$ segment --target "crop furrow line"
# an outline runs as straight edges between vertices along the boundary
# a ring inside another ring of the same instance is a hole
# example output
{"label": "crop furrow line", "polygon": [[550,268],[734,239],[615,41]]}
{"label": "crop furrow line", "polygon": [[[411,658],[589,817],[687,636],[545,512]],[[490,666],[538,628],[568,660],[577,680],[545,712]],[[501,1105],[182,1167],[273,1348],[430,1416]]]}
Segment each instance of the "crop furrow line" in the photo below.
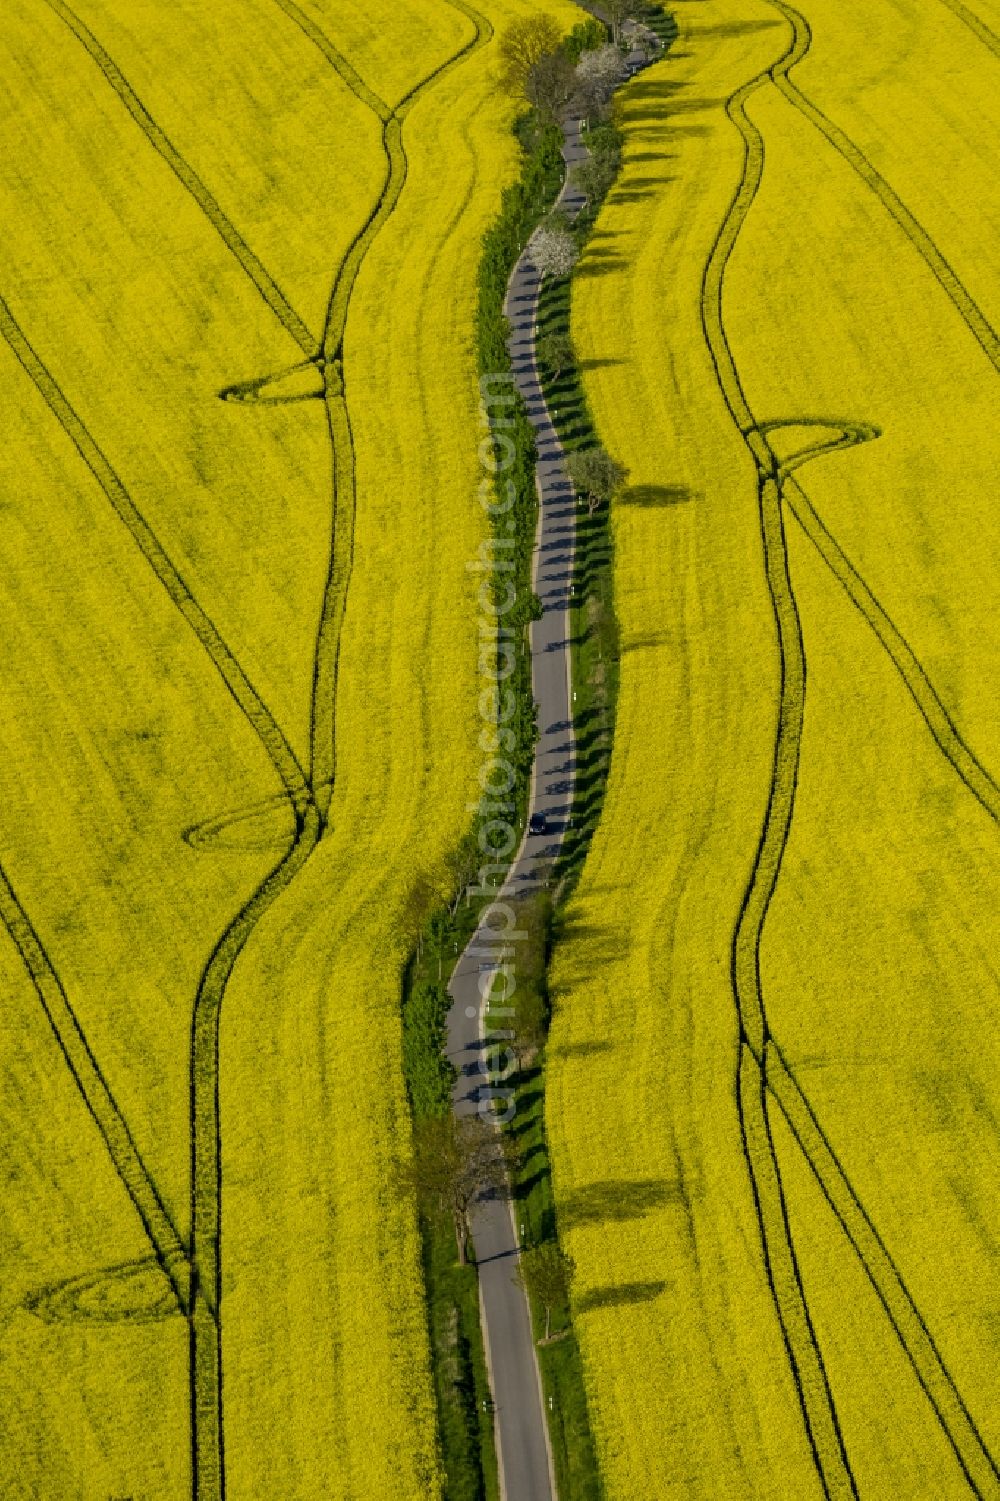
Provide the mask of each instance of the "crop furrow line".
{"label": "crop furrow line", "polygon": [[801,528],[877,638],[905,684],[940,751],[969,790],[995,822],[1000,823],[1000,788],[964,740],[916,654],[821,518],[799,482],[792,480],[793,497],[782,487],[784,501]]}
{"label": "crop furrow line", "polygon": [[267,753],[300,818],[311,800],[311,793],[303,771],[290,744],[228,645],[176,568],[112,466],[17,323],[6,301],[0,296],[0,332],[97,481],[115,513],[206,652],[232,696]]}
{"label": "crop furrow line", "polygon": [[149,113],[116,64],[94,34],[64,0],[44,0],[80,42],[149,142],[168,165],[210,222],[256,288],[259,294],[306,356],[312,360],[319,352],[319,344],[280,288],[228,218],[204,182],[179,152]]}
{"label": "crop furrow line", "polygon": [[900,1343],[948,1439],[968,1483],[980,1501],[996,1501],[1000,1494],[1000,1473],[898,1269],[847,1176],[804,1093],[774,1039],[768,1039],[762,1064],[766,1089],[778,1105],[816,1179],[878,1297],[892,1329]]}
{"label": "crop furrow line", "polygon": [[737,89],[727,101],[727,114],[743,139],[744,159],[739,184],[714,241],[703,275],[701,307],[703,325],[720,390],[755,464],[766,579],[776,626],[780,661],[779,717],[765,821],[734,933],[731,955],[731,976],[740,1027],[736,1101],[769,1284],[818,1473],[828,1501],[856,1501],[857,1493],[820,1347],[811,1320],[796,1256],[766,1104],[762,1061],[768,1030],[760,982],[760,940],[790,827],[796,785],[804,705],[806,665],[797,608],[790,582],[776,462],[749,406],[723,325],[722,292],[725,269],[759,188],[764,166],[764,141],[746,114],[745,102],[770,76],[766,70]]}
{"label": "crop furrow line", "polygon": [[[797,1263],[766,1102],[769,1092],[777,1100],[878,1295],[976,1495],[996,1497],[996,1469],[898,1273],[889,1274],[885,1249],[821,1134],[808,1105],[781,1059],[776,1087],[770,1063],[779,1056],[769,1028],[761,987],[759,945],[789,835],[794,807],[805,700],[806,662],[798,610],[791,582],[782,513],[785,483],[795,468],[812,456],[850,446],[876,433],[866,425],[849,424],[833,442],[816,444],[780,465],[767,443],[765,432],[786,422],[757,423],[743,391],[722,321],[722,285],[727,262],[754,198],[763,172],[764,142],[745,110],[746,99],[768,79],[777,85],[783,71],[808,50],[810,35],[795,26],[789,8],[773,0],[793,25],[793,40],[784,57],[732,95],[726,111],[744,140],[745,162],[740,184],[708,262],[703,285],[703,323],[723,395],[757,465],[765,570],[776,623],[781,669],[778,725],[766,819],[733,941],[732,971],[741,1031],[738,1083],[738,1108],[770,1281],[825,1493],[829,1498],[857,1495],[819,1345],[812,1325]],[[813,1126],[806,1130],[803,1109]],[[830,1164],[837,1166],[831,1183]]]}
{"label": "crop furrow line", "polygon": [[1000,38],[967,6],[959,0],[940,0],[943,4],[965,24],[973,33],[995,56],[1000,57]]}
{"label": "crop furrow line", "polygon": [[767,0],[793,27],[794,39],[791,50],[769,70],[770,78],[788,101],[817,129],[874,193],[928,267],[946,293],[996,370],[1000,371],[1000,339],[993,328],[935,242],[860,148],[811,101],[789,78],[789,70],[804,58],[811,44],[812,32],[804,16],[783,0]]}
{"label": "crop furrow line", "polygon": [[188,1279],[180,1274],[189,1267],[189,1255],[100,1068],[65,989],[36,930],[4,871],[0,868],[0,917],[20,956],[79,1093],[102,1138],[112,1165],[136,1210],[157,1261],[182,1311],[188,1313],[190,1305]]}

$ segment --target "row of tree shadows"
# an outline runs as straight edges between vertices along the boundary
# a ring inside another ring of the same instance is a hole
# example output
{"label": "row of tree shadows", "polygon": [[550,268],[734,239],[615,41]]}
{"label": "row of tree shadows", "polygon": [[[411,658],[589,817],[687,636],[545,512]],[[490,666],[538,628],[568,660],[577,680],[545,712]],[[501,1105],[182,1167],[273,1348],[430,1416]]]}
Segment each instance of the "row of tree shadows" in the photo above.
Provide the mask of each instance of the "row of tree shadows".
{"label": "row of tree shadows", "polygon": [[[567,744],[567,769],[573,769],[572,823],[566,828],[555,874],[563,898],[577,882],[603,811],[610,765],[619,664],[623,653],[613,606],[611,515],[607,506],[590,513],[578,506],[571,598],[575,633],[567,644],[577,649],[577,669],[592,670],[596,658],[603,668],[602,681],[587,691],[585,706],[574,715],[575,745]],[[629,153],[629,163],[650,163],[650,171],[628,176],[628,187],[613,187],[604,202],[623,203],[654,195],[671,179],[653,165],[670,161],[672,153],[655,147],[659,135],[707,132],[708,128],[686,117],[717,102],[683,95],[684,85],[667,80],[634,80],[622,102],[623,118],[634,140],[636,126],[651,148]],[[608,1179],[559,1197],[559,1230],[628,1224],[673,1203],[689,1214],[685,1184],[660,1178],[633,1181]],[[543,1102],[543,1063],[521,1068],[518,1113],[509,1128],[518,1144],[518,1198],[547,1183],[539,1229],[543,1239],[556,1238],[556,1220],[547,1148],[536,1136],[536,1115]],[[623,363],[613,358],[578,359],[557,374],[540,369],[542,391],[563,448],[569,453],[599,444],[582,383],[587,372]],[[593,1288],[574,1299],[576,1313],[652,1302],[668,1289],[665,1281],[648,1279]],[[572,275],[583,278],[611,274],[627,263],[615,231],[595,228],[585,211],[580,220],[588,230],[585,250]],[[546,280],[539,297],[538,336],[570,334],[571,278]],[[621,507],[673,507],[696,499],[684,485],[627,485],[612,504]],[[559,937],[584,936],[605,947],[609,958],[621,948],[614,934],[562,916],[556,920]],[[549,1056],[586,1057],[610,1050],[612,1043],[595,1040],[565,1046]],[[554,566],[560,560],[564,543],[559,538],[544,544]],[[627,651],[655,643],[629,642]],[[677,112],[684,120],[664,120]]]}
{"label": "row of tree shadows", "polygon": [[[560,1198],[559,1219],[560,1230],[631,1223],[662,1207],[677,1204],[687,1213],[687,1190],[681,1182],[650,1178],[639,1180],[602,1180]],[[533,1131],[532,1115],[543,1098],[542,1068],[537,1064],[521,1071],[522,1086],[519,1092],[520,1113],[508,1128],[517,1144],[519,1168],[518,1197],[525,1197],[541,1183],[550,1185],[538,1229],[541,1240],[555,1239],[556,1227],[548,1155],[541,1140],[525,1143],[518,1139]],[[577,1313],[653,1300],[669,1286],[664,1280],[649,1280],[615,1284],[591,1289],[574,1300]],[[601,1044],[587,1045],[586,1050],[601,1051]],[[570,1048],[565,1053],[580,1051]]]}
{"label": "row of tree shadows", "polygon": [[[565,832],[555,874],[564,897],[578,879],[602,814],[610,762],[620,645],[612,600],[612,546],[609,508],[602,507],[590,514],[578,506],[571,597],[576,625],[568,646],[582,648],[589,642],[599,650],[605,676],[594,699],[573,716],[574,743],[567,742],[567,770],[573,770],[572,822]],[[623,1223],[639,1219],[658,1207],[678,1201],[682,1189],[666,1180],[652,1179],[636,1182],[606,1180],[559,1198],[559,1230]],[[543,1100],[543,1065],[537,1063],[522,1070],[518,1114],[509,1128],[518,1143],[518,1197],[526,1197],[541,1184],[548,1184],[538,1229],[543,1239],[556,1238],[556,1221],[548,1153],[542,1140],[523,1141],[534,1133],[536,1114]],[[540,369],[543,394],[562,445],[567,454],[599,444],[582,383],[586,372],[618,364],[618,359],[578,359],[556,375]],[[576,1313],[653,1301],[667,1288],[664,1281],[638,1281],[591,1289],[574,1300]],[[570,281],[569,277],[545,281],[538,302],[538,336],[570,334]],[[573,272],[575,276],[609,274],[625,259],[605,242],[616,237],[590,226],[585,253]],[[681,487],[627,486],[614,505],[672,505],[691,498]],[[561,1048],[558,1057],[586,1056],[608,1050],[612,1044],[595,1041]],[[556,564],[565,545],[559,538],[543,544]],[[588,601],[597,601],[596,618],[589,618]],[[559,928],[564,937],[571,932],[563,918]],[[667,153],[649,153],[659,159]]]}
{"label": "row of tree shadows", "polygon": [[[572,825],[566,830],[556,873],[564,893],[576,883],[603,810],[610,759],[618,669],[623,652],[614,615],[612,572],[613,559],[609,509],[602,507],[590,514],[578,508],[571,602],[575,608],[575,633],[567,644],[580,649],[586,663],[596,656],[604,680],[585,696],[590,700],[575,716],[574,787]],[[544,395],[560,439],[567,453],[597,445],[598,439],[587,404],[583,383],[585,372],[622,362],[601,358],[579,360],[555,376],[540,372]],[[545,283],[539,301],[539,335],[569,334],[570,279],[565,278]],[[692,492],[682,485],[627,485],[613,503],[620,507],[670,507],[694,500]],[[558,538],[543,545],[557,562],[563,544]],[[593,253],[593,241],[606,237],[607,231],[591,231],[584,260]],[[625,652],[660,643],[660,639],[628,642]],[[580,275],[583,262],[573,274]]]}

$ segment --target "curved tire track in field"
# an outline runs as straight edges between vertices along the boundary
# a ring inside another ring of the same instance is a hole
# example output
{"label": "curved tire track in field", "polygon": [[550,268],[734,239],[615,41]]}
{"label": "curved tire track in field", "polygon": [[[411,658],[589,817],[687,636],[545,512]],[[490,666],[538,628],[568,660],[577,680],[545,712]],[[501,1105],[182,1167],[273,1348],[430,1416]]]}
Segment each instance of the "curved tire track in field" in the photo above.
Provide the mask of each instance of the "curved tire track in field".
{"label": "curved tire track in field", "polygon": [[[311,716],[311,784],[319,790],[318,804],[324,822],[329,809],[336,772],[336,735],[335,718],[341,632],[353,560],[356,507],[356,462],[343,367],[343,338],[354,288],[369,249],[394,212],[405,183],[408,168],[402,130],[406,116],[419,100],[451,70],[487,43],[494,33],[489,21],[464,0],[445,0],[473,23],[473,34],[463,46],[410,90],[391,111],[362,84],[358,98],[370,105],[382,123],[382,142],[387,174],[371,212],[350,245],[334,277],[327,308],[319,358],[327,385],[325,402],[333,468],[333,517],[330,565],[324,589],[315,655]],[[334,66],[336,49],[293,0],[274,0]]]}
{"label": "curved tire track in field", "polygon": [[294,837],[293,830],[288,827],[289,808],[285,794],[277,793],[226,811],[182,829],[181,838],[194,850],[244,850],[285,849]]}
{"label": "curved tire track in field", "polygon": [[763,829],[733,938],[730,969],[740,1031],[735,1099],[764,1253],[765,1269],[797,1388],[806,1429],[825,1495],[833,1501],[856,1500],[857,1494],[819,1344],[812,1325],[794,1248],[767,1109],[765,1064],[768,1027],[760,986],[759,949],[764,922],[776,882],[791,822],[803,722],[806,665],[799,617],[789,577],[777,465],[747,403],[722,322],[722,285],[725,268],[755,198],[763,172],[764,142],[745,112],[745,100],[770,77],[766,70],[733,92],[726,111],[744,141],[744,161],[740,181],[706,263],[702,289],[702,322],[721,392],[755,463],[766,578],[777,630],[781,664],[779,718],[768,803]]}
{"label": "curved tire track in field", "polygon": [[[0,333],[102,489],[106,499],[205,650],[238,707],[263,746],[293,806],[298,824],[307,818],[313,799],[304,774],[286,738],[207,613],[203,610],[125,488],[122,481],[18,325],[5,301],[0,297]],[[111,1160],[138,1212],[154,1252],[186,1312],[194,1297],[176,1275],[178,1247],[188,1259],[151,1176],[146,1168],[38,934],[5,877],[0,888],[0,915],[22,958],[75,1081],[105,1141]]]}
{"label": "curved tire track in field", "polygon": [[785,56],[772,66],[767,75],[784,96],[825,138],[879,199],[891,217],[920,255],[947,295],[996,370],[1000,372],[1000,338],[934,241],[883,176],[878,172],[864,152],[805,95],[801,92],[788,76],[791,69],[803,60],[811,45],[812,33],[806,18],[785,0],[767,0],[793,28],[793,44]]}
{"label": "curved tire track in field", "polygon": [[761,990],[759,952],[764,923],[779,873],[794,808],[806,686],[806,662],[800,622],[790,575],[782,512],[783,482],[798,464],[822,451],[849,446],[875,431],[862,425],[832,444],[819,444],[780,465],[764,433],[787,422],[757,423],[746,400],[722,321],[722,285],[727,262],[754,200],[763,172],[764,142],[745,110],[746,100],[769,79],[777,84],[782,69],[803,56],[809,40],[793,23],[793,40],[783,58],[733,93],[726,108],[745,145],[742,177],[705,268],[702,303],[703,325],[722,393],[757,467],[765,570],[775,618],[781,662],[779,718],[766,819],[732,943],[732,974],[740,1027],[737,1103],[770,1282],[824,1492],[830,1499],[857,1495],[821,1353],[809,1315],[795,1254],[768,1115],[767,1095],[776,1100],[868,1276],[977,1497],[1000,1499],[999,1474],[938,1352],[924,1322],[771,1035]]}
{"label": "curved tire track in field", "polygon": [[757,424],[758,430],[766,436],[773,432],[793,428],[820,429],[832,432],[834,437],[819,440],[794,450],[778,463],[778,479],[783,483],[789,475],[804,464],[816,458],[853,447],[881,436],[881,430],[873,424],[834,417],[798,417],[771,419]]}
{"label": "curved tire track in field", "polygon": [[[105,1142],[110,1158],[137,1211],[156,1258],[182,1311],[194,1322],[215,1324],[216,1295],[206,1299],[205,1280],[192,1265],[196,1249],[183,1246],[41,941],[5,876],[0,875],[0,914],[22,958],[78,1089]],[[237,659],[176,568],[101,449],[24,334],[6,303],[0,298],[0,332],[88,466],[109,501],[175,605],[195,633],[266,752],[293,806],[297,830],[309,825],[313,793],[292,748]],[[83,45],[140,128],[205,213],[265,301],[306,354],[313,355],[319,345],[201,181],[159,129],[96,38],[63,0],[46,1]],[[201,984],[219,984],[218,949]],[[248,907],[234,921],[245,925]],[[192,1079],[202,1071],[192,1063]]]}
{"label": "curved tire track in field", "polygon": [[[192,1380],[192,1434],[195,1501],[224,1501],[225,1485],[222,1391],[221,1258],[222,1237],[219,1084],[219,1025],[224,994],[236,962],[258,921],[288,886],[316,848],[324,830],[336,773],[335,720],[340,638],[352,568],[356,501],[354,448],[342,370],[341,347],[351,295],[367,251],[394,210],[406,179],[406,158],[402,140],[402,119],[418,98],[448,70],[487,42],[493,33],[489,23],[462,0],[446,0],[474,20],[475,34],[460,50],[411,90],[382,127],[388,174],[372,212],[335,273],[322,344],[322,369],[336,371],[336,385],[327,385],[326,400],[333,466],[333,518],[330,560],[316,645],[310,736],[311,753],[310,804],[298,825],[294,844],[226,930],[208,964],[195,1001],[191,1048],[193,1285],[190,1345]],[[288,15],[294,0],[275,0]],[[322,55],[336,51],[328,43]]]}
{"label": "curved tire track in field", "polygon": [[131,1324],[157,1322],[184,1312],[170,1286],[164,1284],[161,1264],[155,1255],[73,1276],[35,1289],[24,1300],[22,1307],[47,1324]]}
{"label": "curved tire track in field", "polygon": [[[213,625],[196,602],[97,445],[23,335],[6,305],[0,300],[0,330],[73,441],[173,600],[194,628],[275,765],[295,809],[296,827],[292,845],[228,925],[204,969],[193,1008],[191,1049],[192,1246],[181,1247],[75,1020],[60,1029],[49,994],[64,995],[50,966],[41,989],[29,959],[43,948],[11,891],[9,897],[29,934],[19,943],[17,922],[12,932],[87,1103],[98,1122],[118,1170],[139,1211],[157,1259],[189,1321],[190,1343],[193,1494],[197,1501],[221,1501],[225,1494],[221,1346],[221,1177],[219,1099],[219,1020],[225,991],[235,965],[258,921],[304,865],[321,839],[335,771],[333,733],[339,639],[353,555],[354,451],[340,371],[340,347],[354,284],[368,250],[396,206],[407,173],[401,123],[427,88],[492,37],[491,24],[463,0],[446,0],[474,23],[474,34],[463,47],[411,90],[391,114],[316,27],[303,28],[342,78],[382,119],[388,175],[370,216],[335,273],[322,344],[318,346],[203,185],[155,125],[99,43],[60,0],[47,0],[83,43],[144,132],[199,203],[272,309],[323,375],[334,466],[334,520],[331,559],[316,650],[311,741],[313,776],[307,779],[283,735]],[[71,1053],[75,1033],[95,1076],[84,1085]],[[190,1271],[190,1290],[175,1277],[178,1249]],[[298,10],[290,0],[274,0],[288,14]],[[328,354],[337,380],[325,376]]]}

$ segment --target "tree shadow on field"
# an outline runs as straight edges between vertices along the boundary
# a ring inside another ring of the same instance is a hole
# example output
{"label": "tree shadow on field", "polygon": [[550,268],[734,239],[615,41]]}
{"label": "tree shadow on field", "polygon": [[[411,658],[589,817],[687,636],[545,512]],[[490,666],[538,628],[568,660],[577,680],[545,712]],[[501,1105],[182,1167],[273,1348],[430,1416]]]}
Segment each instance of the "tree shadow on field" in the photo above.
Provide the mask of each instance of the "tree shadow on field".
{"label": "tree shadow on field", "polygon": [[564,1044],[558,1047],[548,1047],[548,1058],[566,1060],[574,1058],[586,1058],[608,1052],[612,1050],[612,1045],[609,1041],[601,1039],[590,1040]]}
{"label": "tree shadow on field", "polygon": [[547,1164],[526,1177],[519,1180],[518,1185],[518,1197],[522,1199],[528,1198],[533,1190],[541,1184],[550,1181],[551,1177],[550,1171]]}
{"label": "tree shadow on field", "polygon": [[561,1227],[573,1228],[623,1222],[641,1218],[653,1210],[668,1204],[685,1202],[684,1190],[680,1182],[663,1179],[647,1179],[638,1181],[610,1180],[594,1183],[569,1195],[560,1206],[559,1218]]}
{"label": "tree shadow on field", "polygon": [[[623,257],[609,252],[603,257],[599,259],[589,250],[574,270],[577,277],[597,277],[611,274],[628,265],[628,261]],[[608,198],[618,202],[626,201],[632,197],[649,196],[646,192],[640,194],[615,196],[609,193]]]}
{"label": "tree shadow on field", "polygon": [[[619,119],[621,125],[628,128],[628,140],[651,140],[656,136],[666,137],[666,111],[652,109],[640,102],[630,108],[621,107]],[[639,154],[629,152],[625,160],[626,171],[631,163],[639,159]]]}
{"label": "tree shadow on field", "polygon": [[628,174],[621,180],[626,184],[629,191],[636,188],[654,186],[675,180],[672,176]]}
{"label": "tree shadow on field", "polygon": [[593,1289],[575,1301],[574,1310],[577,1314],[583,1314],[594,1310],[624,1306],[639,1303],[652,1302],[666,1290],[669,1284],[664,1281],[639,1281]]}
{"label": "tree shadow on field", "polygon": [[529,1115],[536,1105],[544,1098],[541,1089],[528,1089],[520,1093],[517,1100],[518,1110],[522,1116]]}
{"label": "tree shadow on field", "polygon": [[751,35],[773,29],[784,24],[780,19],[762,19],[737,22],[720,22],[692,28],[692,37],[707,36],[722,38],[730,38]]}
{"label": "tree shadow on field", "polygon": [[[559,925],[559,938],[573,945],[574,950],[580,954],[581,976],[592,972],[597,965],[621,958],[628,950],[628,942],[619,927],[592,923],[569,917]],[[583,787],[583,779],[578,777],[576,787],[578,795]],[[596,768],[594,776],[600,779],[600,768]],[[568,959],[571,968],[575,968],[572,959]],[[597,791],[600,796],[603,789],[599,785]]]}
{"label": "tree shadow on field", "polygon": [[[652,118],[659,119],[676,112],[687,112],[727,104],[726,96],[709,98],[702,95],[685,93],[693,86],[690,82],[650,79],[634,83],[621,103],[621,114],[624,119],[641,118],[647,114]],[[651,105],[657,106],[654,113],[649,110]]]}
{"label": "tree shadow on field", "polygon": [[620,650],[623,657],[636,652],[653,650],[669,644],[672,639],[669,632],[648,632],[629,639],[623,639]]}
{"label": "tree shadow on field", "polygon": [[[623,188],[614,190],[608,194],[605,201],[612,204],[621,205],[643,201],[655,197],[654,191],[648,188],[631,189]],[[664,181],[671,181],[675,179],[664,179]]]}
{"label": "tree shadow on field", "polygon": [[615,504],[640,507],[665,507],[688,503],[700,497],[698,493],[683,485],[636,485],[623,488],[616,498]]}
{"label": "tree shadow on field", "polygon": [[666,78],[662,76],[653,77],[645,76],[633,80],[626,95],[622,98],[622,106],[627,109],[635,100],[645,97],[663,97],[693,88],[693,82],[689,79]]}

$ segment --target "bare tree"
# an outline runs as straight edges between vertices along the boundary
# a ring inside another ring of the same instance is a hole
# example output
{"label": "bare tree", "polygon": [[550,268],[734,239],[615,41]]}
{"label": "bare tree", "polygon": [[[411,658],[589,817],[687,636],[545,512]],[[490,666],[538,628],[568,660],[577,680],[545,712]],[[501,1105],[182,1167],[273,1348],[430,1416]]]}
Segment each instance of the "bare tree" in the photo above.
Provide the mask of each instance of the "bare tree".
{"label": "bare tree", "polygon": [[542,1304],[545,1312],[545,1341],[551,1338],[551,1319],[553,1307],[567,1303],[575,1267],[572,1258],[560,1248],[554,1240],[523,1250],[518,1262],[516,1275],[526,1290]]}
{"label": "bare tree", "polygon": [[612,29],[612,39],[616,44],[621,40],[623,23],[627,20],[634,17],[638,8],[637,0],[602,0],[602,9]]}
{"label": "bare tree", "polygon": [[562,33],[554,18],[543,16],[516,19],[508,25],[501,35],[498,48],[501,65],[501,84],[506,92],[515,96],[523,96],[530,71],[543,55],[554,53],[559,47]]}
{"label": "bare tree", "polygon": [[452,1214],[460,1264],[467,1265],[471,1210],[477,1198],[487,1191],[502,1193],[507,1190],[507,1158],[503,1134],[476,1116],[459,1118],[450,1113],[441,1117],[420,1118],[415,1123],[414,1157],[405,1177],[423,1205]]}
{"label": "bare tree", "polygon": [[530,67],[525,84],[526,97],[544,119],[558,123],[564,118],[577,86],[576,70],[566,53],[561,49],[545,53]]}
{"label": "bare tree", "polygon": [[627,477],[627,471],[600,446],[569,453],[566,462],[571,479],[579,497],[587,499],[589,514],[593,515],[601,504],[610,502]]}

